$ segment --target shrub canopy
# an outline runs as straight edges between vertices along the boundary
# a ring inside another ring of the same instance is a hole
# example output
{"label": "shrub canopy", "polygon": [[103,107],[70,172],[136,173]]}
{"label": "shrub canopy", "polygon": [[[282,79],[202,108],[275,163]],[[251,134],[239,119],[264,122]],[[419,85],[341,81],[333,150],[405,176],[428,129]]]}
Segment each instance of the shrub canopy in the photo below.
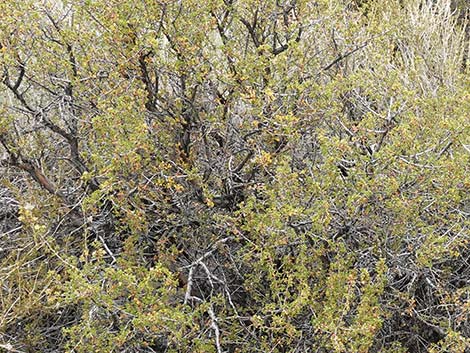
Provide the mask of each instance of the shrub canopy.
{"label": "shrub canopy", "polygon": [[470,105],[468,1],[430,0],[179,0],[5,0],[0,2],[0,229],[0,348],[12,352],[374,352],[469,352],[470,336],[470,235]]}

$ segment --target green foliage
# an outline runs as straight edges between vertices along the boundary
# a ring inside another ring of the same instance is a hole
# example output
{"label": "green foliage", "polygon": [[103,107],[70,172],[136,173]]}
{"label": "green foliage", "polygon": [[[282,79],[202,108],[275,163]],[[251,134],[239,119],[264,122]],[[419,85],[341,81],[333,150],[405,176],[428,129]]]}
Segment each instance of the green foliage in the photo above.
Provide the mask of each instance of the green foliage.
{"label": "green foliage", "polygon": [[331,0],[261,1],[257,0],[161,1],[148,0],[0,1],[0,348],[14,352],[434,352],[466,352],[469,346],[469,316],[470,105],[468,5],[458,0]]}

